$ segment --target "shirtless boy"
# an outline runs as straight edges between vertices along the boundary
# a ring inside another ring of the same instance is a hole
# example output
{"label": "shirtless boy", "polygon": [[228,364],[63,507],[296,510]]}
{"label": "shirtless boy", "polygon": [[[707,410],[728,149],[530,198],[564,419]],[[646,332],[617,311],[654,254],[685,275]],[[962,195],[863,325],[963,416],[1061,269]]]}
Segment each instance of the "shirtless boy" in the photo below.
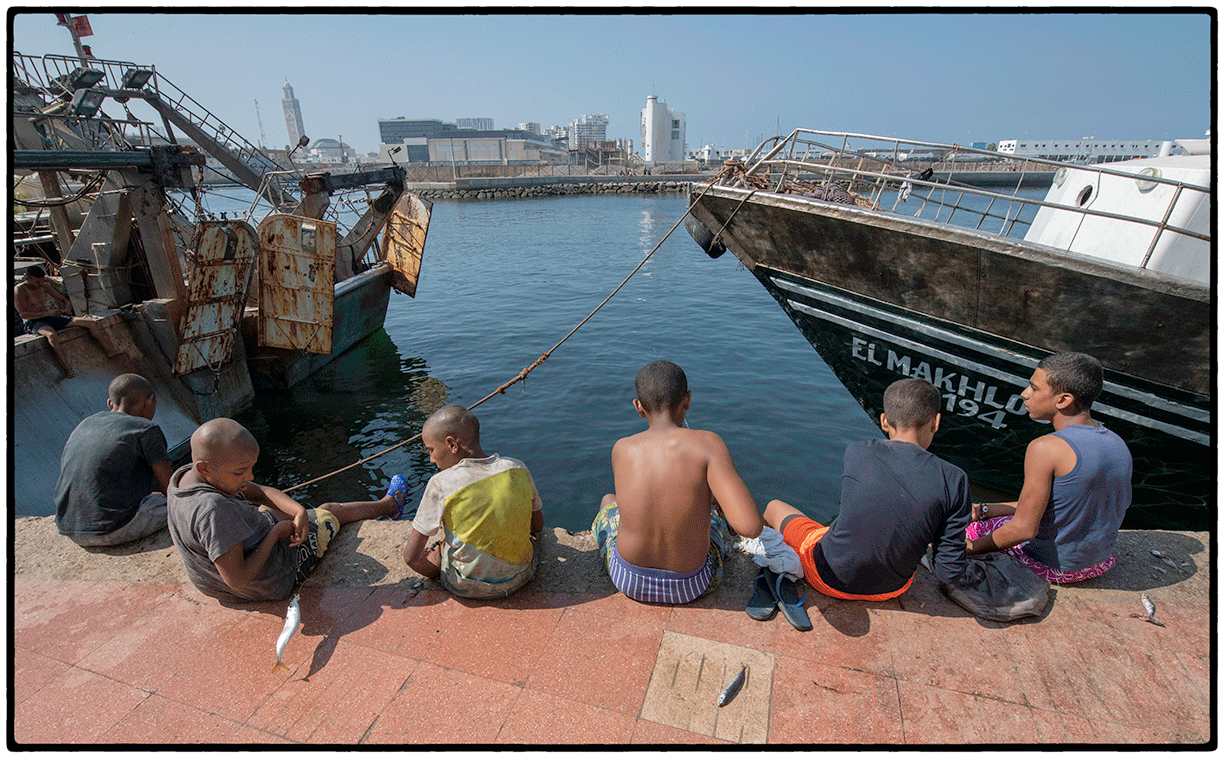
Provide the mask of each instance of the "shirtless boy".
{"label": "shirtless boy", "polygon": [[296,586],[306,579],[343,523],[383,516],[393,517],[402,512],[402,495],[391,492],[374,502],[329,503],[317,509],[307,509],[280,490],[253,483],[253,468],[259,456],[259,445],[249,431],[229,418],[217,418],[204,423],[190,436],[192,463],[172,473],[168,492],[168,524],[172,540],[184,562],[189,579],[202,593],[223,600],[278,600],[288,597]]}
{"label": "shirtless boy", "polygon": [[32,266],[26,270],[22,282],[16,285],[14,292],[14,305],[22,319],[25,332],[32,335],[36,334],[45,336],[56,358],[68,377],[74,377],[75,373],[60,347],[58,332],[73,326],[86,327],[106,352],[108,357],[113,357],[121,352],[108,337],[96,319],[72,316],[70,301],[51,284],[41,266]]}
{"label": "shirtless boy", "polygon": [[965,533],[970,554],[1002,550],[1014,556],[1039,576],[1055,583],[1072,583],[1099,576],[1114,565],[1117,533],[1131,500],[1132,459],[1126,444],[1114,433],[1091,418],[1090,409],[1102,388],[1102,365],[1094,357],[1081,353],[1058,353],[1041,360],[1021,396],[1032,419],[1052,422],[1055,431],[1030,441],[1026,452],[1024,482],[1018,502],[974,504],[974,522]]}
{"label": "shirtless boy", "polygon": [[[636,601],[675,604],[691,602],[718,585],[722,569],[721,537],[726,527],[723,516],[737,534],[750,538],[759,536],[764,524],[758,507],[735,468],[728,448],[716,433],[685,428],[684,421],[692,399],[684,372],[676,364],[661,360],[645,366],[636,376],[635,411],[647,421],[649,429],[616,442],[611,453],[616,493],[604,497],[592,528],[597,535],[603,565],[617,589]],[[716,501],[722,516],[713,508]]]}

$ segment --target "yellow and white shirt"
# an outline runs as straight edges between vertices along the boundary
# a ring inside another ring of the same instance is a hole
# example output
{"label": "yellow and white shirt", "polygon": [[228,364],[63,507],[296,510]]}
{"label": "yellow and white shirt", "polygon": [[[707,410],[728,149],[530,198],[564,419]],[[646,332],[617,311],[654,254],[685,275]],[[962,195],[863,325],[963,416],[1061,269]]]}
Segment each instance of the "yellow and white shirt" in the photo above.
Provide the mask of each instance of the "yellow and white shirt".
{"label": "yellow and white shirt", "polygon": [[537,562],[530,531],[531,512],[541,510],[542,504],[530,474],[522,462],[494,454],[486,458],[467,458],[431,477],[412,523],[413,529],[428,537],[443,527],[446,546],[442,554],[442,582],[449,590],[460,596],[478,598],[505,596],[522,586],[534,575]]}

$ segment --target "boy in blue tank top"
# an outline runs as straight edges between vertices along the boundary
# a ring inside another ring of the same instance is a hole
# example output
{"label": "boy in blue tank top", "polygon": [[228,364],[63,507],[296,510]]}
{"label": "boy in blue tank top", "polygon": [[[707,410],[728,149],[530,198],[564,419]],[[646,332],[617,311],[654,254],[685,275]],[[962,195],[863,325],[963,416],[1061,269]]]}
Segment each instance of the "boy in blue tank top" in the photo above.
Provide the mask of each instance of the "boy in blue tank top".
{"label": "boy in blue tank top", "polygon": [[1105,573],[1116,562],[1114,551],[1118,530],[1131,500],[1132,459],[1126,444],[1115,434],[1091,418],[1090,409],[1102,388],[1102,366],[1093,356],[1072,352],[1053,354],[1040,361],[1022,395],[1031,418],[1052,422],[1055,431],[1032,441],[1026,450],[1024,483],[1018,502],[974,504],[973,522],[965,533],[969,554],[1004,551],[1018,558],[1037,575],[1056,583],[1079,582]]}

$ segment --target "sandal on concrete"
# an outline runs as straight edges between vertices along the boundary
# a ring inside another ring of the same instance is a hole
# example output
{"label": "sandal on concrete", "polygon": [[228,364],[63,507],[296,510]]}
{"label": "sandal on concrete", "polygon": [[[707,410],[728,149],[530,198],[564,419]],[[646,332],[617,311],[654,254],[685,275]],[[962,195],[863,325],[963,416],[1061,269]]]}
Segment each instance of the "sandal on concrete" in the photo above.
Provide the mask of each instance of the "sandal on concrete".
{"label": "sandal on concrete", "polygon": [[776,614],[778,606],[771,587],[771,582],[766,573],[767,569],[762,568],[754,580],[754,592],[748,602],[746,609],[747,615],[755,620],[762,621],[768,620]]}
{"label": "sandal on concrete", "polygon": [[391,518],[396,521],[402,520],[409,490],[406,479],[402,475],[396,474],[391,479],[387,492],[387,496],[393,497],[397,504],[397,508],[395,513]]}
{"label": "sandal on concrete", "polygon": [[800,631],[810,631],[813,627],[804,606],[806,587],[801,594],[794,581],[784,574],[776,574],[767,570],[773,581],[772,587],[774,595],[777,600],[777,606],[781,611],[784,618],[796,629]]}

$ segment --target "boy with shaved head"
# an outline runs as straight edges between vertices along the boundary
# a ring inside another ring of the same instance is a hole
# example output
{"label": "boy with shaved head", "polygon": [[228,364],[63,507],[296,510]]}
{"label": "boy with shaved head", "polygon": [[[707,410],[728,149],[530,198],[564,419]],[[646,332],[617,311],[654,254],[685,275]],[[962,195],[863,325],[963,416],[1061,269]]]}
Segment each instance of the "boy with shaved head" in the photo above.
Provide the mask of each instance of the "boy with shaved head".
{"label": "boy with shaved head", "polygon": [[[535,537],[543,528],[542,504],[530,473],[521,461],[493,454],[487,456],[481,447],[479,421],[468,409],[458,405],[447,405],[430,416],[422,429],[422,443],[439,471],[427,484],[402,553],[407,566],[425,577],[440,580],[445,588],[457,595],[470,598],[504,597],[525,585],[534,575],[540,559]],[[426,542],[441,528],[442,541],[427,549]]]}
{"label": "boy with shaved head", "polygon": [[115,378],[108,387],[107,411],[96,413],[82,420],[69,436],[62,453],[59,479],[55,490],[56,522],[59,532],[83,547],[120,545],[153,534],[166,526],[166,490],[171,472],[164,433],[153,421],[157,404],[153,384],[138,374],[124,374]]}
{"label": "boy with shaved head", "polygon": [[692,399],[683,369],[668,361],[656,361],[642,368],[636,376],[634,408],[648,423],[648,429],[615,442],[611,458],[616,493],[605,495],[593,524],[603,565],[617,589],[636,601],[675,604],[690,603],[718,586],[722,571],[722,541],[728,525],[743,537],[758,537],[764,525],[759,508],[736,470],[728,448],[717,433],[686,428],[684,421]]}
{"label": "boy with shaved head", "polygon": [[391,492],[374,502],[332,503],[308,510],[280,490],[253,483],[253,472],[260,446],[247,429],[229,418],[216,418],[200,426],[190,437],[192,463],[174,472],[170,479],[168,520],[171,536],[193,584],[206,595],[227,601],[276,600],[286,598],[310,573],[343,523],[384,516],[396,518],[402,513],[402,494]]}

